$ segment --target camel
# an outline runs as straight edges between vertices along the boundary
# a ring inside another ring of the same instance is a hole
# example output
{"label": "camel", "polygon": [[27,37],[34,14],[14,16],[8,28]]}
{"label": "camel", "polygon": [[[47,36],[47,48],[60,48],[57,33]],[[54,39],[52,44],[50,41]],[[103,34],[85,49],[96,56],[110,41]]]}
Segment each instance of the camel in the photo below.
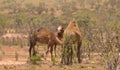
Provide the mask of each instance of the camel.
{"label": "camel", "polygon": [[[58,38],[62,38],[61,37],[59,33],[61,32],[57,32],[55,33],[53,32],[48,29],[44,28],[40,27],[42,28],[40,28],[36,30],[31,34],[30,34],[29,38],[30,36],[29,40],[30,44],[29,51],[29,55],[31,58],[32,48],[33,50],[33,55],[36,55],[35,48],[36,42],[42,43],[43,44],[47,44],[47,48],[48,48],[46,52],[46,56],[48,53],[50,48],[50,52],[52,56],[53,52],[53,48],[54,48],[55,54],[56,56],[56,45],[62,45],[62,43],[60,39]],[[63,33],[62,31],[61,33]]]}
{"label": "camel", "polygon": [[[65,36],[66,38],[66,36],[70,36],[70,38],[68,42],[66,43],[70,43],[73,44],[70,46],[74,47],[72,45],[75,44],[77,44],[77,58],[79,63],[81,63],[82,59],[81,61],[81,52],[82,38],[81,33],[79,28],[77,24],[77,21],[74,19],[70,21],[68,25],[64,31],[63,36],[63,49],[64,47],[62,55],[66,54],[64,53],[65,51],[66,46],[67,47],[65,43],[64,43],[66,40]],[[65,59],[65,56],[62,57],[61,61],[63,64],[67,64],[72,63],[72,61],[73,49],[72,48],[68,49],[72,51],[70,55],[68,55]],[[68,59],[67,63],[66,60],[66,59]]]}

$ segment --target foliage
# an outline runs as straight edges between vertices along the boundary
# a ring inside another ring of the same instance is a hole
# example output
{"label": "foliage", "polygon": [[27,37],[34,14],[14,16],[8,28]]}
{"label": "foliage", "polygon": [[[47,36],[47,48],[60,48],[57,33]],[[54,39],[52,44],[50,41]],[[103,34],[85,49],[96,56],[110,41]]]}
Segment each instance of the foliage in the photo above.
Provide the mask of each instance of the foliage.
{"label": "foliage", "polygon": [[[108,64],[108,60],[111,61],[110,66],[114,64],[114,58],[116,61],[117,54],[119,50],[120,52],[120,20],[119,22],[120,16],[120,10],[119,8],[120,4],[120,0],[91,0],[93,1],[87,0],[55,0],[50,2],[46,0],[47,1],[42,1],[38,2],[38,5],[35,5],[31,3],[29,4],[25,4],[24,6],[24,0],[23,1],[21,0],[18,4],[17,0],[5,0],[2,2],[0,2],[0,36],[4,34],[7,29],[11,28],[16,30],[16,33],[23,33],[27,35],[32,29],[36,29],[40,27],[45,27],[50,29],[51,30],[55,31],[57,27],[57,26],[61,25],[65,28],[70,20],[73,18],[76,18],[78,22],[79,27],[83,37],[82,51],[86,53],[89,57],[90,59],[91,53],[92,52],[103,53],[103,56],[101,56],[105,62],[105,64]],[[71,47],[71,44],[68,36],[68,39],[64,38],[67,41],[63,43],[65,44],[63,45]],[[37,56],[33,56],[33,60],[37,60]],[[59,16],[54,15],[58,12]],[[68,54],[66,54],[62,57],[70,55]],[[63,53],[69,52],[64,49],[65,52]],[[113,48],[119,49],[116,51]],[[12,45],[15,43],[16,43],[15,41]]]}
{"label": "foliage", "polygon": [[32,64],[36,64],[40,61],[41,63],[41,56],[36,55],[32,55],[34,56],[31,56],[31,59],[30,57]]}
{"label": "foliage", "polygon": [[9,25],[7,19],[8,19],[6,15],[2,14],[0,14],[0,24],[1,26],[0,27],[4,27]]}
{"label": "foliage", "polygon": [[63,42],[64,40],[63,44],[64,42],[63,46],[64,44],[63,48],[62,57],[62,63],[66,65],[68,65],[72,64],[73,58],[72,60],[73,56],[73,50],[72,46],[73,48],[72,43],[73,45],[71,38],[72,38],[71,35],[66,34],[63,39],[64,39]]}

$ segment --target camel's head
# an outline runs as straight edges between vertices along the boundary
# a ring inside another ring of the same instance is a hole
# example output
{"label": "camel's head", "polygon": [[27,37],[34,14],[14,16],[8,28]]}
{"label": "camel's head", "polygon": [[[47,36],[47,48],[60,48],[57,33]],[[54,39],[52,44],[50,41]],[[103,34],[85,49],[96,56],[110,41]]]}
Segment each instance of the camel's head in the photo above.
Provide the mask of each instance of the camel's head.
{"label": "camel's head", "polygon": [[64,30],[65,29],[61,26],[59,26],[57,29],[57,35],[60,40],[63,36]]}
{"label": "camel's head", "polygon": [[57,31],[60,32],[64,29],[63,28],[62,26],[58,26]]}
{"label": "camel's head", "polygon": [[69,25],[73,27],[76,27],[77,25],[77,21],[73,18],[70,22],[70,24]]}

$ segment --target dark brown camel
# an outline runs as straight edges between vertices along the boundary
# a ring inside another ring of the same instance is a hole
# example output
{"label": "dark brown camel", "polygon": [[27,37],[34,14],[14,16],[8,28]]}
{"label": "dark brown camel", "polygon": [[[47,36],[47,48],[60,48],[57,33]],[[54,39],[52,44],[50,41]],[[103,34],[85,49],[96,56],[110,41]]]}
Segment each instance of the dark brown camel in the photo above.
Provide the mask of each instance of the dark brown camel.
{"label": "dark brown camel", "polygon": [[33,50],[33,55],[36,55],[35,48],[36,42],[42,43],[43,44],[47,44],[48,50],[47,48],[46,56],[48,53],[50,48],[50,52],[52,56],[53,50],[54,47],[55,54],[56,56],[56,46],[57,44],[62,45],[62,43],[60,39],[59,38],[63,37],[59,35],[63,35],[59,33],[64,33],[62,32],[61,32],[62,30],[63,31],[62,29],[61,31],[59,32],[57,32],[55,33],[49,30],[50,29],[42,28],[38,28],[40,29],[36,30],[31,34],[30,35],[30,39],[29,37],[30,41],[29,39],[30,43],[29,51],[29,55],[31,58],[32,48]]}

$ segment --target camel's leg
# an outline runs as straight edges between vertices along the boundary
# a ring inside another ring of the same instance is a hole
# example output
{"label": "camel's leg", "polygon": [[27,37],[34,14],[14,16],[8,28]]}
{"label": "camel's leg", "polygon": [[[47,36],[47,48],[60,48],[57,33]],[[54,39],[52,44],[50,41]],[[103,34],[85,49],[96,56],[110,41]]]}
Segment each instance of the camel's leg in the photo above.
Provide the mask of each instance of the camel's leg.
{"label": "camel's leg", "polygon": [[34,50],[35,44],[36,43],[30,40],[30,44],[29,51],[29,57],[31,57],[32,53],[32,48],[34,53],[35,53],[35,48]]}
{"label": "camel's leg", "polygon": [[66,47],[63,45],[62,49],[62,53],[61,64],[65,64],[65,56],[66,50],[65,52]]}
{"label": "camel's leg", "polygon": [[33,56],[35,56],[37,52],[35,50],[35,46],[34,44],[33,51]]}
{"label": "camel's leg", "polygon": [[54,45],[50,46],[50,51],[52,57],[53,55],[53,46]]}
{"label": "camel's leg", "polygon": [[31,57],[32,48],[34,47],[33,44],[33,43],[30,39],[30,43],[29,52],[29,56]]}
{"label": "camel's leg", "polygon": [[81,42],[79,42],[77,48],[77,53],[78,63],[81,63],[82,62],[81,57]]}
{"label": "camel's leg", "polygon": [[45,61],[46,59],[46,58],[49,52],[50,48],[50,41],[47,46],[47,50],[45,56]]}
{"label": "camel's leg", "polygon": [[31,45],[29,48],[29,57],[31,57],[31,53],[32,47]]}
{"label": "camel's leg", "polygon": [[62,49],[62,53],[61,64],[64,64],[64,49]]}
{"label": "camel's leg", "polygon": [[33,54],[31,55],[36,55],[35,47],[36,43],[36,41],[32,41],[30,45],[32,46],[33,50]]}
{"label": "camel's leg", "polygon": [[72,62],[73,58],[73,48],[71,46],[70,51],[71,49],[70,56],[70,64],[74,63]]}
{"label": "camel's leg", "polygon": [[50,47],[49,43],[47,47],[46,55],[46,57],[48,53],[50,48]]}
{"label": "camel's leg", "polygon": [[54,48],[55,58],[57,56],[56,53],[56,44],[55,44]]}

